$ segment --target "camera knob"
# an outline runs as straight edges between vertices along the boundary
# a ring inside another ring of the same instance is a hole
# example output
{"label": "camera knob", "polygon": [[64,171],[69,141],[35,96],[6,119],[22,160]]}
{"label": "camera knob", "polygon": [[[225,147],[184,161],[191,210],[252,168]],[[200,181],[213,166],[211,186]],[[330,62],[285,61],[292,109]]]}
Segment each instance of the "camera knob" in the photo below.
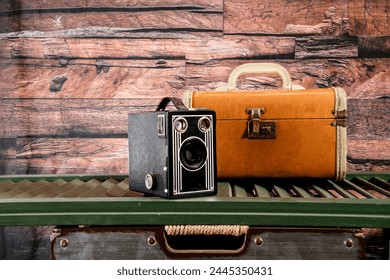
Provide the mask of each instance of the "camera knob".
{"label": "camera knob", "polygon": [[151,189],[154,187],[155,183],[155,176],[152,174],[147,174],[145,177],[145,187],[150,190]]}

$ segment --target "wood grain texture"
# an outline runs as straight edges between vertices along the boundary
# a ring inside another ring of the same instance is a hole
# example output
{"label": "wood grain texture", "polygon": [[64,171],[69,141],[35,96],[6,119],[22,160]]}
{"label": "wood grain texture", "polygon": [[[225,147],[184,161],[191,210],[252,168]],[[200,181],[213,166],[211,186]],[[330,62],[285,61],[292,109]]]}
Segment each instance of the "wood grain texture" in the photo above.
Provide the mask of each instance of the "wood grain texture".
{"label": "wood grain texture", "polygon": [[372,36],[370,37],[359,37],[358,41],[358,45],[359,57],[381,57],[386,58],[390,57],[390,36]]}
{"label": "wood grain texture", "polygon": [[27,169],[27,165],[26,163],[22,164],[17,163],[17,160],[15,159],[0,159],[0,175],[5,175],[24,174],[28,174]]}
{"label": "wood grain texture", "polygon": [[[301,85],[306,88],[320,88],[336,86],[344,88],[349,98],[375,98],[390,97],[390,58],[383,58],[381,59],[319,59],[303,60],[299,59],[291,60],[245,60],[212,61],[204,63],[189,63],[186,67],[186,86],[188,89],[201,90],[213,90],[220,86],[226,85],[231,71],[236,67],[244,63],[253,62],[273,62],[278,63],[287,69],[292,79],[293,84]],[[281,82],[277,77],[268,75],[244,75],[238,79],[238,87],[242,89],[267,88],[280,88]]]}
{"label": "wood grain texture", "polygon": [[380,140],[348,140],[348,153],[347,157],[348,163],[348,170],[355,171],[362,171],[385,172],[390,172],[390,139]]}
{"label": "wood grain texture", "polygon": [[358,57],[358,37],[324,37],[300,37],[296,38],[295,58],[335,58],[339,57],[344,58],[349,58]]}
{"label": "wood grain texture", "polygon": [[127,137],[121,138],[42,138],[18,138],[16,142],[16,152],[17,150],[16,158],[32,159],[33,158],[47,158],[51,157],[62,158],[66,157],[83,158],[93,157],[100,158],[104,158],[108,160],[115,158],[126,158],[128,155],[128,150]]}
{"label": "wood grain texture", "polygon": [[294,47],[295,43],[293,38],[276,38],[266,37],[254,39],[249,38],[241,39],[186,39],[163,39],[159,40],[147,39],[117,39],[63,38],[22,38],[10,39],[4,38],[0,39],[0,58],[13,58],[58,59],[62,58],[75,59],[88,59],[95,58],[108,59],[155,58],[185,58],[190,61],[195,60],[207,60],[230,59],[271,58],[275,57],[288,58],[294,58]]}
{"label": "wood grain texture", "polygon": [[390,139],[390,128],[389,124],[390,108],[390,98],[384,99],[360,99],[348,100],[348,120],[347,133],[350,139]]}
{"label": "wood grain texture", "polygon": [[16,137],[14,138],[0,138],[0,160],[8,159],[12,159],[16,158],[17,151],[16,150]]}
{"label": "wood grain texture", "polygon": [[[180,29],[146,28],[126,28],[91,26],[93,27],[50,31],[40,31],[34,30],[4,33],[0,33],[0,37],[17,38],[51,38],[55,37],[60,38],[108,38],[147,39],[151,38],[156,39],[196,39],[210,37],[219,37],[223,36],[222,31],[217,30],[185,29],[184,28]],[[0,16],[0,23],[2,23],[2,19]]]}
{"label": "wood grain texture", "polygon": [[80,172],[84,174],[105,174],[128,173],[128,157],[127,138],[44,138],[18,138],[16,147],[17,153],[16,159],[11,159],[7,162],[12,166],[15,173],[22,173],[37,174],[41,173],[48,174],[52,173],[73,174]]}
{"label": "wood grain texture", "polygon": [[224,0],[224,32],[232,34],[257,34],[310,35],[335,35],[370,36],[389,35],[389,24],[390,20],[388,16],[389,4],[388,0],[369,1],[363,0],[331,0],[273,1],[264,0],[260,1],[254,0]]}
{"label": "wood grain texture", "polygon": [[17,1],[3,0],[0,5],[0,17],[3,23],[0,27],[0,32],[6,32],[25,31],[30,34],[35,31],[75,30],[77,32],[81,29],[87,29],[99,27],[116,28],[119,32],[125,32],[128,36],[145,37],[152,37],[156,34],[168,37],[180,35],[185,36],[190,33],[202,36],[210,33],[218,36],[222,35],[223,6],[221,0],[203,1],[205,0],[185,1],[105,1],[101,0],[81,1],[77,0],[63,1],[54,0],[50,1],[29,1],[23,0]]}
{"label": "wood grain texture", "polygon": [[160,99],[147,98],[147,99],[68,99],[3,99],[0,103],[0,122],[8,125],[0,126],[0,135],[4,138],[42,136],[63,137],[61,136],[78,137],[93,137],[93,135],[105,135],[111,137],[127,137],[127,117],[129,113],[148,111],[154,111],[159,103]]}
{"label": "wood grain texture", "polygon": [[206,31],[218,31],[222,32],[222,11],[205,10],[200,7],[186,7],[182,6],[181,9],[164,7],[155,7],[147,9],[136,9],[124,7],[114,8],[105,8],[101,7],[91,8],[81,7],[71,8],[42,8],[34,10],[24,10],[9,12],[9,30],[1,30],[5,32],[28,30],[48,31],[80,28],[88,28],[92,26],[99,26],[147,30],[148,29],[176,29]]}
{"label": "wood grain texture", "polygon": [[38,174],[113,174],[124,174],[128,173],[128,158],[113,158],[108,161],[104,158],[93,158],[93,157],[77,158],[68,157],[58,158],[54,157],[52,158],[22,159],[9,160],[5,161],[0,160],[0,175]]}
{"label": "wood grain texture", "polygon": [[[0,116],[0,122],[9,124],[0,128],[0,134],[3,138],[26,137],[90,137],[101,136],[120,137],[127,137],[127,121],[129,113],[155,110],[160,100],[149,99],[5,99],[0,104],[0,111],[4,112]],[[390,128],[388,124],[388,117],[390,113],[390,99],[348,99],[349,115],[348,135],[355,139],[371,139],[390,138]]]}
{"label": "wood grain texture", "polygon": [[[64,59],[56,60],[14,60],[6,59],[0,65],[0,98],[136,98],[145,99],[149,97],[154,98],[162,98],[166,96],[177,96],[185,89],[185,60],[100,60],[68,60]],[[56,77],[62,77],[60,85],[54,86]]]}
{"label": "wood grain texture", "polygon": [[177,7],[177,9],[189,7],[198,8],[222,10],[223,8],[223,2],[219,0],[161,0],[157,1],[153,0],[114,0],[116,1],[108,0],[49,0],[51,1],[43,0],[20,0],[16,1],[12,0],[2,0],[0,3],[0,10],[5,12],[20,11],[33,9],[50,8],[68,8],[72,7],[107,8],[115,7],[124,8],[142,8],[146,9],[156,7]]}
{"label": "wood grain texture", "polygon": [[348,156],[353,160],[351,161],[364,160],[388,161],[390,161],[390,139],[380,139],[378,140],[348,140]]}
{"label": "wood grain texture", "polygon": [[[166,7],[142,10],[130,8],[90,8],[80,7],[78,8],[71,8],[27,10],[12,13],[6,20],[0,28],[0,32],[13,32],[26,31],[22,34],[34,34],[38,31],[48,31],[69,30],[76,32],[82,29],[88,30],[95,27],[116,28],[118,33],[125,32],[128,37],[143,37],[148,38],[153,37],[153,34],[159,34],[162,38],[164,33],[167,38],[180,34],[184,37],[189,34],[200,36],[222,36],[222,19],[223,15],[222,11],[213,11],[190,7],[187,10],[174,8],[168,9]],[[99,32],[94,34],[99,37]]]}

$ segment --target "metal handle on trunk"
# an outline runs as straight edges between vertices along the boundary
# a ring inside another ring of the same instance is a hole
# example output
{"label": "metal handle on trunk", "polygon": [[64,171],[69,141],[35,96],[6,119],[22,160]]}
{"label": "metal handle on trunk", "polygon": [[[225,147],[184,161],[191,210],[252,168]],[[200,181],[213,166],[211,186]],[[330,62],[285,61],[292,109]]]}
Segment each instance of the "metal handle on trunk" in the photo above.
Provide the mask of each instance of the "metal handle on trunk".
{"label": "metal handle on trunk", "polygon": [[249,227],[248,226],[234,225],[171,225],[165,226],[164,233],[165,248],[171,253],[176,254],[239,254],[244,249],[247,242],[247,235]]}

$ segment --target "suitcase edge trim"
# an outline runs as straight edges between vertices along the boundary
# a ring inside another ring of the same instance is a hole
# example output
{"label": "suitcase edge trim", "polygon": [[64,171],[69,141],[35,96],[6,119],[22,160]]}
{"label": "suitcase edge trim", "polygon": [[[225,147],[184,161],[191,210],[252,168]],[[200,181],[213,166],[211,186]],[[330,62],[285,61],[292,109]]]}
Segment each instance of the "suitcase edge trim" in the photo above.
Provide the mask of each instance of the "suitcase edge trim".
{"label": "suitcase edge trim", "polygon": [[[337,143],[336,164],[336,180],[341,181],[345,179],[347,167],[347,130],[346,125],[337,125],[337,118],[341,118],[345,119],[347,110],[347,102],[345,90],[339,87],[335,87],[335,101],[336,123],[336,139]],[[345,112],[343,116],[338,116],[336,112]]]}

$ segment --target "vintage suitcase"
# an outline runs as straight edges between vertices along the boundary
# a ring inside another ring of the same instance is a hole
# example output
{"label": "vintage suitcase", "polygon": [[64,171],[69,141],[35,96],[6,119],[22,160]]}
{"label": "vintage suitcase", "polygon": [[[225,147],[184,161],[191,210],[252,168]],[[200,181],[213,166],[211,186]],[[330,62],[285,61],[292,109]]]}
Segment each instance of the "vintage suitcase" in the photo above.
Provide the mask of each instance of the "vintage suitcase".
{"label": "vintage suitcase", "polygon": [[[217,172],[219,178],[282,177],[310,177],[344,179],[346,171],[346,95],[343,88],[304,89],[303,87],[291,84],[291,79],[286,69],[275,63],[248,63],[240,66],[232,71],[227,86],[212,92],[208,91],[197,91],[187,92],[184,97],[184,103],[189,107],[195,107],[208,108],[216,111],[217,119]],[[282,89],[276,90],[257,90],[245,91],[236,89],[236,81],[241,74],[275,74],[279,75],[283,83]]]}

